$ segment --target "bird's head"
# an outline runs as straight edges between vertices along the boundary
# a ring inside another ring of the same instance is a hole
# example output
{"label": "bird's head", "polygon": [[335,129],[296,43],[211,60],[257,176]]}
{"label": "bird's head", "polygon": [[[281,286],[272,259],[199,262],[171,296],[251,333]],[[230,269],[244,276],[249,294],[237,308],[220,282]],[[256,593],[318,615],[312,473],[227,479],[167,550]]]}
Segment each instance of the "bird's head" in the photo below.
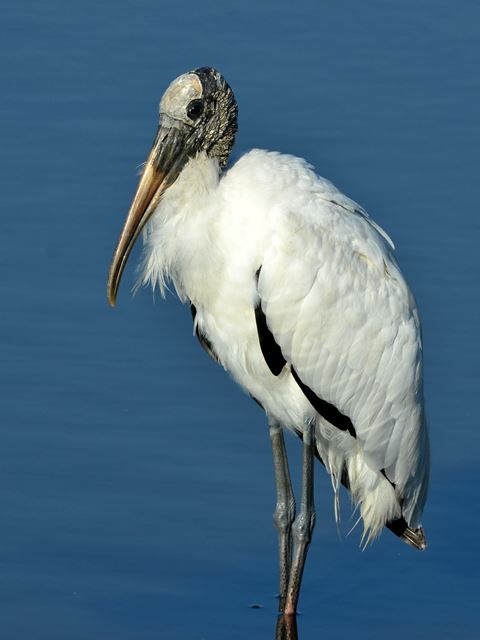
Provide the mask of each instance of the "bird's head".
{"label": "bird's head", "polygon": [[157,207],[163,194],[176,180],[188,160],[203,152],[217,160],[221,169],[225,166],[234,143],[237,126],[237,106],[232,90],[219,72],[212,68],[202,67],[179,77],[172,82],[161,99],[158,130],[151,150],[148,157],[110,267],[107,289],[110,305],[115,304],[120,279],[132,248],[142,229]]}

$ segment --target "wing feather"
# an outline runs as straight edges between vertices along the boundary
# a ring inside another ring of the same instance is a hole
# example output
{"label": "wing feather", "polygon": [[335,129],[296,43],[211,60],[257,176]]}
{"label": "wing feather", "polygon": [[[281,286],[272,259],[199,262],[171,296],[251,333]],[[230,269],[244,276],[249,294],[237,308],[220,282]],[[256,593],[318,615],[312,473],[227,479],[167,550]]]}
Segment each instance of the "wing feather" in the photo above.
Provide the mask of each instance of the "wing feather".
{"label": "wing feather", "polygon": [[[263,258],[258,288],[262,309],[269,327],[285,358],[294,368],[305,385],[351,419],[367,463],[376,471],[383,470],[408,500],[419,503],[420,485],[426,485],[425,472],[414,445],[426,445],[423,409],[421,365],[421,338],[415,302],[399,270],[392,252],[393,244],[386,234],[353,202],[335,191],[330,199],[325,192],[313,199],[302,213],[286,211],[280,215],[269,247]],[[417,507],[412,506],[410,516]]]}

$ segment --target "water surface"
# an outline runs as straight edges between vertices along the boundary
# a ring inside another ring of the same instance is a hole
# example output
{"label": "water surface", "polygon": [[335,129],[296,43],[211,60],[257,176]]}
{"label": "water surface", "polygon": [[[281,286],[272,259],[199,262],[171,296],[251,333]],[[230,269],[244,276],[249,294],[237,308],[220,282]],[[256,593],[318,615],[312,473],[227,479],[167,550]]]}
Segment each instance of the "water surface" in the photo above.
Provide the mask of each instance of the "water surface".
{"label": "water surface", "polygon": [[[274,638],[276,600],[276,536],[271,521],[274,493],[268,436],[262,412],[205,355],[193,339],[189,312],[171,296],[164,302],[146,290],[131,298],[137,250],[126,271],[116,310],[107,307],[105,293],[106,270],[154,131],[158,99],[169,82],[180,73],[203,64],[220,68],[234,89],[241,109],[236,156],[255,146],[301,155],[369,211],[396,241],[400,263],[415,292],[423,319],[427,405],[433,448],[432,488],[424,519],[430,545],[426,554],[416,553],[387,532],[366,552],[359,551],[359,532],[345,536],[351,525],[346,494],[341,539],[334,528],[330,482],[320,467],[317,484],[317,526],[304,581],[298,632],[302,640],[319,637],[478,638],[478,448],[479,340],[478,254],[480,185],[478,173],[480,79],[479,8],[475,2],[412,2],[259,2],[253,7],[211,1],[170,3],[148,0],[69,3],[52,0],[39,4],[26,0],[4,6],[0,40],[2,83],[0,130],[2,142],[1,367],[2,411],[0,434],[0,629],[4,638],[219,639]],[[300,443],[290,440],[292,462],[298,478]]]}

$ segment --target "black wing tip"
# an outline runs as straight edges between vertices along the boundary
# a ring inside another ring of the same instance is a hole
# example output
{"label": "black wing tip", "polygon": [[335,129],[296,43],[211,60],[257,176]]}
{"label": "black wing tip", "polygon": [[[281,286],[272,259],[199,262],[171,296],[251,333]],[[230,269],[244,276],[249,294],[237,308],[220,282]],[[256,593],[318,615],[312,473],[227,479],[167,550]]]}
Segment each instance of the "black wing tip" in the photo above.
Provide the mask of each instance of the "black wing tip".
{"label": "black wing tip", "polygon": [[280,347],[268,327],[265,315],[261,307],[260,301],[255,308],[255,317],[260,347],[266,363],[271,372],[275,376],[279,376],[286,364],[286,360],[283,355]]}
{"label": "black wing tip", "polygon": [[[407,544],[418,550],[423,551],[427,549],[427,543],[424,531],[422,527],[415,529],[410,528],[403,517],[389,522],[385,525],[389,530],[401,539]],[[341,479],[342,484],[346,489],[350,490],[350,485],[348,475],[345,468],[344,468]],[[325,464],[318,452],[316,449],[315,454],[319,461],[325,466]],[[296,430],[296,434],[302,439],[302,433],[298,430]]]}
{"label": "black wing tip", "polygon": [[427,547],[426,537],[422,526],[415,529],[410,528],[403,517],[386,523],[387,528],[400,538],[407,544],[418,550],[424,551]]}
{"label": "black wing tip", "polygon": [[349,417],[341,413],[335,406],[319,397],[312,389],[303,383],[293,366],[292,365],[291,372],[293,377],[308,400],[314,408],[323,418],[342,431],[347,431],[354,438],[356,438],[356,431]]}
{"label": "black wing tip", "polygon": [[[266,363],[271,372],[275,376],[279,376],[287,362],[282,353],[281,348],[276,341],[268,326],[266,318],[261,305],[260,297],[254,309],[260,347]],[[262,266],[261,264],[255,274],[257,287]]]}
{"label": "black wing tip", "polygon": [[195,328],[195,334],[202,347],[205,351],[217,364],[221,364],[220,360],[210,340],[200,330],[198,324],[195,324],[197,310],[194,304],[190,302],[190,308]]}

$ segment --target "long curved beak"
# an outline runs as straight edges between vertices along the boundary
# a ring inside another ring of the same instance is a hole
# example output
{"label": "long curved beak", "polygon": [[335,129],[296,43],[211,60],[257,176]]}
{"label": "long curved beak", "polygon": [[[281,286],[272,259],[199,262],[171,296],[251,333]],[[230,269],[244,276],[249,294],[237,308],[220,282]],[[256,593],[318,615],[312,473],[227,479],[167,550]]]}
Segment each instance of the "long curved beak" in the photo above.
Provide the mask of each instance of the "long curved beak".
{"label": "long curved beak", "polygon": [[118,242],[109,271],[107,290],[108,300],[111,305],[115,305],[119,285],[122,274],[132,249],[140,233],[147,222],[156,209],[165,190],[175,181],[188,158],[185,152],[185,131],[171,126],[165,127],[159,126],[158,132],[147,160],[131,206]]}

